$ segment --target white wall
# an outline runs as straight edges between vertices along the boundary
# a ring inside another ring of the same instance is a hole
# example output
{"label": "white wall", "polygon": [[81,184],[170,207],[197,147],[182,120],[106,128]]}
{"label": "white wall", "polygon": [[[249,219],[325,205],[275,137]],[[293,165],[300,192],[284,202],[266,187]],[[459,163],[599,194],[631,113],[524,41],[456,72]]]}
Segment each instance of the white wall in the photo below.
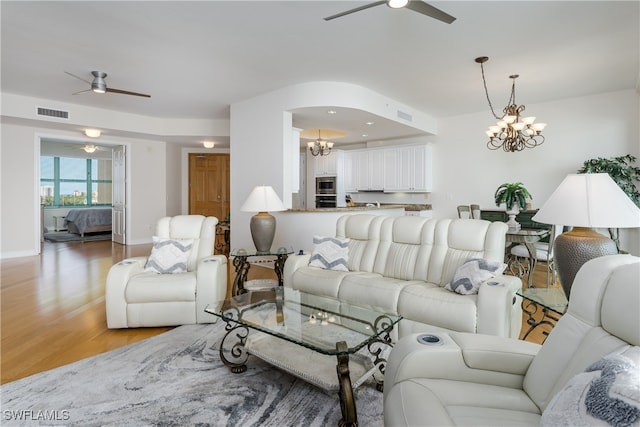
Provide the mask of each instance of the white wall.
{"label": "white wall", "polygon": [[[515,153],[506,153],[500,150],[492,151],[486,148],[485,129],[495,121],[489,110],[475,114],[448,118],[439,121],[439,135],[430,138],[433,142],[434,189],[429,201],[434,206],[434,217],[456,217],[456,205],[478,203],[484,209],[504,209],[495,205],[493,196],[496,189],[501,183],[521,181],[531,191],[533,208],[540,208],[568,173],[576,173],[585,160],[597,157],[609,157],[630,154],[640,158],[639,109],[639,96],[637,92],[630,90],[538,104],[526,105],[526,114],[536,116],[538,121],[549,123],[544,132],[546,140],[540,147]],[[638,228],[622,233],[623,249],[635,254],[640,254],[640,236]]]}
{"label": "white wall", "polygon": [[[1,128],[0,157],[0,196],[2,201],[0,211],[0,258],[7,258],[36,255],[40,253],[40,222],[39,173],[39,137],[66,138],[75,138],[77,134],[71,132],[31,126],[3,123]],[[128,217],[127,244],[147,243],[151,241],[156,220],[166,214],[166,142],[136,139],[111,137],[109,142],[127,145],[128,149],[127,181],[128,187]]]}

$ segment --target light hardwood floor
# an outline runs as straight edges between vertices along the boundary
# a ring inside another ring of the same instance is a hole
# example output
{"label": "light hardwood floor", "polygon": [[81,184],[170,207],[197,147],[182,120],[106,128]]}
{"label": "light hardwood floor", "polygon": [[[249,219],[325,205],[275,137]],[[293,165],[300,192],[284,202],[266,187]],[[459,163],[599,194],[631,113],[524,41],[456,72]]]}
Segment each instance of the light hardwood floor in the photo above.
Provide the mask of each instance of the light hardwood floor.
{"label": "light hardwood floor", "polygon": [[[104,287],[109,267],[127,257],[148,255],[151,245],[124,246],[110,242],[88,242],[54,243],[44,242],[40,256],[2,260],[0,266],[1,335],[0,358],[1,384],[9,382],[135,342],[166,331],[172,328],[144,328],[109,330],[106,326]],[[250,278],[264,278],[274,274],[266,268],[253,267],[250,271]],[[545,283],[543,268],[538,268],[534,274],[534,283]],[[540,342],[541,334],[531,334],[527,340]]]}

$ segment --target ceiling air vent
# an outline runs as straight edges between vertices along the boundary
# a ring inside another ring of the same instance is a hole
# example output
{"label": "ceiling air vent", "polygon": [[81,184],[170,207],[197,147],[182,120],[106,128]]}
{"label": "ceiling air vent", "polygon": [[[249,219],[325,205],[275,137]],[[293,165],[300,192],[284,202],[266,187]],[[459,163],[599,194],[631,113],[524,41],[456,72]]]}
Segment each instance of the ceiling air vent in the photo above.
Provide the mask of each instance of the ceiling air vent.
{"label": "ceiling air vent", "polygon": [[38,107],[37,110],[37,115],[57,118],[64,119],[68,119],[69,117],[69,112],[66,111],[50,109],[46,108]]}
{"label": "ceiling air vent", "polygon": [[412,116],[409,114],[405,112],[398,110],[397,113],[397,117],[404,120],[411,122],[412,122]]}

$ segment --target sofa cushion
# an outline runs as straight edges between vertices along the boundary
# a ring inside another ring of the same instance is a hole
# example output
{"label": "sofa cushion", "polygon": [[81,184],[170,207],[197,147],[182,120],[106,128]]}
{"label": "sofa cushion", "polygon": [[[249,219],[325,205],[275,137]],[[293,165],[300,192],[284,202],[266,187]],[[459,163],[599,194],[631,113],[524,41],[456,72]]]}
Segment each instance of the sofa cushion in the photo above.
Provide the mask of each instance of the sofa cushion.
{"label": "sofa cushion", "polygon": [[462,295],[448,291],[432,283],[425,282],[418,284],[412,283],[404,287],[398,299],[398,311],[404,318],[446,329],[464,332],[476,332],[477,318],[477,295]]}
{"label": "sofa cushion", "polygon": [[465,263],[458,267],[451,282],[445,285],[445,289],[464,295],[477,294],[481,283],[502,273],[506,269],[506,264],[499,261],[495,261],[479,258],[470,258]]}
{"label": "sofa cushion", "polygon": [[186,239],[178,240],[158,237],[153,235],[153,247],[144,269],[145,272],[152,272],[165,274],[168,273],[182,273],[187,271],[187,262],[193,246],[193,239]]}
{"label": "sofa cushion", "polygon": [[350,239],[346,238],[313,236],[314,245],[309,264],[311,266],[330,270],[343,271],[348,271],[347,263],[348,257]]}
{"label": "sofa cushion", "polygon": [[640,425],[640,347],[626,347],[623,352],[617,351],[601,359],[590,366],[584,372],[574,376],[560,392],[556,394],[543,413],[541,420],[541,426],[570,425],[574,426],[601,425]]}
{"label": "sofa cushion", "polygon": [[292,276],[291,285],[293,289],[308,293],[336,298],[338,297],[338,290],[343,279],[348,274],[357,274],[344,271],[338,271],[321,269],[316,267],[305,266],[295,271]]}
{"label": "sofa cushion", "polygon": [[404,280],[388,278],[382,276],[374,273],[360,273],[346,275],[342,282],[338,293],[339,299],[354,304],[375,306],[389,313],[396,314],[397,310],[398,297],[404,287],[414,282]]}

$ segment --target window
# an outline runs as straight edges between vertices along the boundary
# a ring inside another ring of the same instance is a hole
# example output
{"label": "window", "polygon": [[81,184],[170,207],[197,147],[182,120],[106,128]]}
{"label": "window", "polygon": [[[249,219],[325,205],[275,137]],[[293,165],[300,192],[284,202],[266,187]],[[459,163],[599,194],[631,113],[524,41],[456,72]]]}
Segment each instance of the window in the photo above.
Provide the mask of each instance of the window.
{"label": "window", "polygon": [[41,203],[51,207],[103,206],[112,204],[112,161],[108,159],[92,159],[63,157],[41,156],[40,163],[40,189]]}

